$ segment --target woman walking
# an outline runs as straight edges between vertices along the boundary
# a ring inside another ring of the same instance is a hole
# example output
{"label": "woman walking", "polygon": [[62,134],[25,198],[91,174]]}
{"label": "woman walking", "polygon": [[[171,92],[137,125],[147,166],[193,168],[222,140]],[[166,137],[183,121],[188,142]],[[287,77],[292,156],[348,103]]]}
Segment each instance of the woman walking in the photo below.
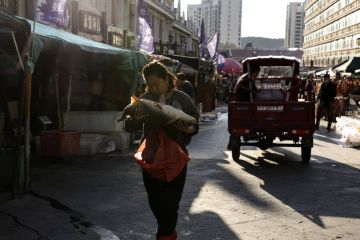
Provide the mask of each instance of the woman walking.
{"label": "woman walking", "polygon": [[[155,178],[143,169],[142,171],[143,179],[148,198],[149,205],[157,221],[158,226],[157,230],[156,239],[161,240],[174,240],[177,238],[176,227],[178,216],[179,202],[180,202],[186,178],[187,167],[186,164],[179,175],[173,180],[169,182],[163,181]],[[174,84],[176,77],[162,64],[158,62],[151,62],[143,68],[142,73],[147,85],[147,91],[139,98],[155,101],[164,104],[170,105],[197,119],[199,118],[199,114],[191,98],[185,93],[175,89]],[[143,135],[142,139],[145,139],[151,130],[155,128],[162,128],[168,137],[175,141],[187,154],[186,146],[191,142],[191,137],[198,132],[198,124],[188,125],[178,120],[175,124],[159,126],[153,126],[149,123],[144,123],[144,125],[138,121],[136,115],[142,114],[139,112],[125,122],[125,127],[126,131],[135,131],[143,126]]]}

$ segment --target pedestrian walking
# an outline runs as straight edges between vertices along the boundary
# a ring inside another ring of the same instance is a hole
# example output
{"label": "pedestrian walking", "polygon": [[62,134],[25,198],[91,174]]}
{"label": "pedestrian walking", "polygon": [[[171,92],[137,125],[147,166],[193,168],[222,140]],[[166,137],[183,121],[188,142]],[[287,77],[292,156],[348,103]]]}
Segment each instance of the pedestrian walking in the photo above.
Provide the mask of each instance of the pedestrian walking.
{"label": "pedestrian walking", "polygon": [[314,98],[314,92],[315,88],[314,83],[314,78],[313,74],[309,74],[307,78],[307,81],[305,87],[305,100],[308,101],[312,101]]}
{"label": "pedestrian walking", "polygon": [[[169,182],[160,180],[151,175],[144,169],[142,171],[144,185],[148,196],[148,201],[151,209],[157,221],[158,226],[157,230],[156,239],[161,240],[173,240],[177,239],[176,227],[178,216],[179,203],[181,199],[186,177],[187,167],[186,164],[178,176],[173,180]],[[183,92],[175,89],[174,84],[176,77],[162,64],[158,62],[151,62],[143,68],[142,73],[147,85],[147,90],[140,98],[154,101],[169,105],[181,110],[199,120],[199,114],[193,102],[189,96]],[[158,126],[154,127],[149,123],[140,124],[134,117],[125,121],[125,131],[134,131],[143,127],[143,139],[148,136],[152,129],[160,127],[165,133],[169,137],[173,140],[188,154],[186,147],[190,142],[192,137],[198,132],[198,124],[188,126],[181,122],[171,125]]]}
{"label": "pedestrian walking", "polygon": [[336,85],[331,81],[330,80],[330,75],[325,73],[324,77],[324,81],[321,85],[319,92],[317,96],[317,101],[319,101],[318,108],[317,106],[316,123],[315,127],[317,131],[319,129],[320,119],[323,111],[326,110],[327,114],[327,119],[328,123],[327,126],[327,130],[330,131],[331,130],[332,116],[332,106],[334,102],[334,99],[336,95]]}

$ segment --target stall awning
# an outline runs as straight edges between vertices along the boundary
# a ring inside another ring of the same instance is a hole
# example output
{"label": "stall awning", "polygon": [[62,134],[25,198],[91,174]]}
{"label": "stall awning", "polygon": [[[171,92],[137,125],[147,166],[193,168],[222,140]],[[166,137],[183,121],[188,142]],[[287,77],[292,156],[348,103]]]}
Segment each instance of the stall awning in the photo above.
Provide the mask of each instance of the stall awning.
{"label": "stall awning", "polygon": [[24,20],[18,18],[10,14],[0,10],[0,66],[0,72],[4,72],[9,73],[15,72],[22,64],[21,63],[26,53],[27,45],[30,34],[30,25]]}
{"label": "stall awning", "polygon": [[345,72],[354,73],[358,70],[360,69],[360,57],[352,57],[347,61],[337,67],[333,69],[340,72]]}
{"label": "stall awning", "polygon": [[129,96],[133,95],[137,86],[143,84],[143,80],[138,71],[148,62],[146,56],[142,53],[135,51],[113,47],[113,46],[98,42],[59,29],[26,19],[18,17],[14,17],[17,19],[24,22],[28,26],[30,34],[30,25],[31,27],[31,33],[35,31],[31,47],[31,56],[32,62],[36,65],[41,54],[45,52],[54,52],[54,57],[67,56],[61,61],[67,61],[66,57],[78,56],[84,52],[93,65],[100,68],[105,66],[112,71],[119,77],[118,81],[123,83],[127,90]]}

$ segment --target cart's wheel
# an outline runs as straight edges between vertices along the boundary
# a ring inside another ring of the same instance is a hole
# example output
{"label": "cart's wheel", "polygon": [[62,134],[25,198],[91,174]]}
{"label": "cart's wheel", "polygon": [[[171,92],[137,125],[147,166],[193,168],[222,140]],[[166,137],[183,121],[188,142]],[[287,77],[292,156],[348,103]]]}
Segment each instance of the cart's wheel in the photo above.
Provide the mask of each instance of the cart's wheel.
{"label": "cart's wheel", "polygon": [[306,147],[302,146],[301,148],[301,152],[302,162],[305,163],[309,163],[311,156],[311,147]]}
{"label": "cart's wheel", "polygon": [[238,161],[240,156],[240,152],[241,144],[240,137],[236,136],[231,136],[230,140],[231,142],[232,157],[234,161]]}

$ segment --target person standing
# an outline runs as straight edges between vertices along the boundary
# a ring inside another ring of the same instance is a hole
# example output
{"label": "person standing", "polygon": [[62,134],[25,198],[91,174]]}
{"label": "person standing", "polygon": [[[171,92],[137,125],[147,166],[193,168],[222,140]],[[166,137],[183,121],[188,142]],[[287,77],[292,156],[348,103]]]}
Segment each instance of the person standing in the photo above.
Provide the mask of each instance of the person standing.
{"label": "person standing", "polygon": [[[144,185],[148,196],[148,201],[151,209],[157,221],[158,227],[156,237],[157,240],[173,240],[177,239],[176,227],[178,216],[179,203],[181,199],[186,177],[187,167],[186,164],[182,171],[174,180],[167,182],[156,179],[143,169],[142,172]],[[154,101],[169,105],[181,110],[194,118],[199,119],[199,114],[193,102],[189,96],[183,92],[175,89],[174,84],[176,78],[164,65],[159,62],[152,62],[143,67],[142,73],[147,85],[147,90],[140,98]],[[190,142],[193,135],[197,134],[199,126],[196,124],[190,126],[178,120],[175,124],[160,126],[154,126],[150,123],[141,124],[138,120],[142,113],[140,109],[132,118],[125,121],[125,130],[131,132],[143,127],[143,139],[145,139],[152,129],[161,127],[169,138],[175,141],[187,154],[188,152],[186,147]]]}
{"label": "person standing", "polygon": [[[256,89],[254,81],[258,76],[260,71],[260,67],[258,66],[253,66],[250,73],[248,72],[244,74],[238,78],[234,79],[231,83],[229,91],[230,94],[235,94],[236,96],[236,101],[243,102],[250,102],[252,98],[252,94],[256,93]],[[229,139],[227,146],[227,150],[231,150],[232,146],[232,138],[233,138],[230,134]]]}
{"label": "person standing", "polygon": [[309,74],[307,80],[305,87],[305,100],[308,101],[312,101],[314,96],[314,88],[315,90],[314,83],[314,78],[313,74]]}
{"label": "person standing", "polygon": [[194,99],[194,88],[190,82],[186,80],[186,76],[184,73],[180,72],[181,73],[177,73],[175,83],[175,88],[179,90],[184,92],[189,95],[191,99]]}
{"label": "person standing", "polygon": [[256,90],[255,84],[255,80],[258,76],[260,71],[260,67],[258,66],[253,66],[251,69],[251,73],[246,73],[241,76],[241,77],[234,79],[230,91],[236,93],[237,97],[237,101],[242,101],[249,102],[251,99],[251,94],[252,94],[257,91]]}
{"label": "person standing", "polygon": [[321,85],[319,92],[316,99],[320,102],[319,103],[317,110],[316,117],[316,122],[315,127],[317,131],[319,128],[320,120],[323,110],[325,109],[327,113],[327,121],[328,119],[327,130],[329,131],[331,130],[332,116],[332,105],[333,105],[336,94],[336,86],[330,79],[330,75],[325,73],[324,77],[324,81]]}

